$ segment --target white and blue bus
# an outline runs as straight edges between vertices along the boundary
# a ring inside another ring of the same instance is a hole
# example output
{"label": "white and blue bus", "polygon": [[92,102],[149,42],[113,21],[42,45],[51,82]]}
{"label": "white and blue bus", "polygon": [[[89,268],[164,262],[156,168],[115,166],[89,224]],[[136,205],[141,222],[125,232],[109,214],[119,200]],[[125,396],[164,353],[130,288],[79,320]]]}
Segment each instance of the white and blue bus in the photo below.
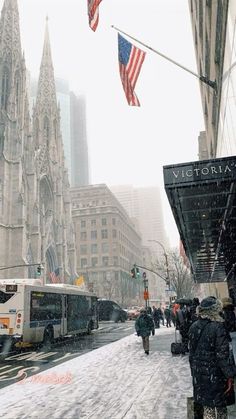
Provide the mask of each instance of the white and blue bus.
{"label": "white and blue bus", "polygon": [[93,293],[82,291],[76,286],[64,284],[53,284],[41,285],[40,280],[22,279],[0,280],[0,343],[9,340],[18,346],[27,346],[28,344],[41,343],[48,344],[54,340],[63,337],[85,333],[90,334],[92,330],[98,328],[97,302],[97,298]]}

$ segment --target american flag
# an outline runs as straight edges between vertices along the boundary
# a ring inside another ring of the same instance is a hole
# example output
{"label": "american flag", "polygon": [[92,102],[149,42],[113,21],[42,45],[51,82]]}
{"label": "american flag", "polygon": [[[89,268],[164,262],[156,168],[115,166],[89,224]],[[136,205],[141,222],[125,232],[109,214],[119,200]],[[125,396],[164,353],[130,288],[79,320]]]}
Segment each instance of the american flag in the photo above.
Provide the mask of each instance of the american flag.
{"label": "american flag", "polygon": [[88,8],[89,24],[90,28],[94,31],[96,31],[98,25],[99,19],[99,4],[100,4],[102,0],[88,0]]}
{"label": "american flag", "polygon": [[139,101],[134,91],[134,90],[141,68],[146,53],[133,45],[124,38],[118,33],[118,43],[119,65],[120,75],[125,94],[129,105],[134,106],[140,106]]}
{"label": "american flag", "polygon": [[50,272],[49,277],[50,275],[51,283],[60,283],[61,281],[59,274],[59,268],[56,269],[52,272]]}

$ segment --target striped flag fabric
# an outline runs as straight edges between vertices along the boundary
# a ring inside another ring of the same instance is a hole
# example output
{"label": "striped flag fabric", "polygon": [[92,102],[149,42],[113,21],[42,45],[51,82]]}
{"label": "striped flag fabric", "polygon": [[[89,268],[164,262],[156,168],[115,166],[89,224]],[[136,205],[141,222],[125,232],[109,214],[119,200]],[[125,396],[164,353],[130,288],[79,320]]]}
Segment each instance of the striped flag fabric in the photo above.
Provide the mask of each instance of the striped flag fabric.
{"label": "striped flag fabric", "polygon": [[118,33],[118,45],[119,67],[120,75],[124,91],[129,105],[134,106],[140,106],[139,101],[134,91],[135,87],[142,65],[145,58],[146,53],[133,45]]}
{"label": "striped flag fabric", "polygon": [[51,283],[61,283],[61,280],[59,274],[59,268],[56,269],[52,272],[50,272],[49,277],[50,275]]}
{"label": "striped flag fabric", "polygon": [[90,28],[94,31],[96,31],[98,25],[99,19],[99,4],[100,4],[102,0],[88,0],[88,10],[89,24]]}

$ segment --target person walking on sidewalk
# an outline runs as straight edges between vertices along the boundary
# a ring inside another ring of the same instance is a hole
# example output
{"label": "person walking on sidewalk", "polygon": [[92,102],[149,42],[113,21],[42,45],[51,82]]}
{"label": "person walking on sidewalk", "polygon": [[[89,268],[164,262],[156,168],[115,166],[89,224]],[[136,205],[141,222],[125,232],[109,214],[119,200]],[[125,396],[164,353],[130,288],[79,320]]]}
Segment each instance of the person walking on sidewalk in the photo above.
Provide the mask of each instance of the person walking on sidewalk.
{"label": "person walking on sidewalk", "polygon": [[146,354],[149,355],[149,337],[152,332],[153,337],[155,334],[155,328],[153,320],[151,316],[147,314],[147,310],[143,308],[140,310],[140,314],[136,320],[135,324],[135,328],[137,335],[142,337],[143,348]]}
{"label": "person walking on sidewalk", "polygon": [[204,407],[204,419],[227,419],[227,405],[234,404],[235,400],[233,384],[233,379],[236,374],[236,368],[233,357],[234,356],[230,356],[229,335],[224,325],[224,320],[221,315],[222,307],[221,301],[212,296],[203,299],[200,304],[197,310],[199,317],[191,326],[189,330],[189,359],[193,383],[193,388],[194,402]]}
{"label": "person walking on sidewalk", "polygon": [[167,307],[166,307],[164,311],[164,313],[166,321],[166,327],[171,327],[171,309]]}

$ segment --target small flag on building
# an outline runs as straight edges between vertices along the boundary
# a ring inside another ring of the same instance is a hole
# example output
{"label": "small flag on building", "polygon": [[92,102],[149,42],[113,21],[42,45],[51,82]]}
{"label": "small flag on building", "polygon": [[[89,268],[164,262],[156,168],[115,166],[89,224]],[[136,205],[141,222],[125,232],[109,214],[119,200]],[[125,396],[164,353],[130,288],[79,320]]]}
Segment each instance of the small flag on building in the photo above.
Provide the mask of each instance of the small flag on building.
{"label": "small flag on building", "polygon": [[94,31],[96,31],[98,25],[99,19],[99,4],[100,4],[102,0],[88,0],[88,10],[89,24],[90,28]]}
{"label": "small flag on building", "polygon": [[119,65],[120,75],[125,94],[129,105],[134,106],[140,106],[139,101],[134,91],[135,87],[146,53],[133,45],[118,33],[118,47]]}
{"label": "small flag on building", "polygon": [[77,287],[78,286],[84,285],[84,278],[82,274],[80,277],[79,275],[79,277],[75,279],[74,283]]}
{"label": "small flag on building", "polygon": [[51,280],[51,283],[61,283],[61,280],[59,274],[59,268],[56,269],[52,272],[50,272],[49,276]]}

